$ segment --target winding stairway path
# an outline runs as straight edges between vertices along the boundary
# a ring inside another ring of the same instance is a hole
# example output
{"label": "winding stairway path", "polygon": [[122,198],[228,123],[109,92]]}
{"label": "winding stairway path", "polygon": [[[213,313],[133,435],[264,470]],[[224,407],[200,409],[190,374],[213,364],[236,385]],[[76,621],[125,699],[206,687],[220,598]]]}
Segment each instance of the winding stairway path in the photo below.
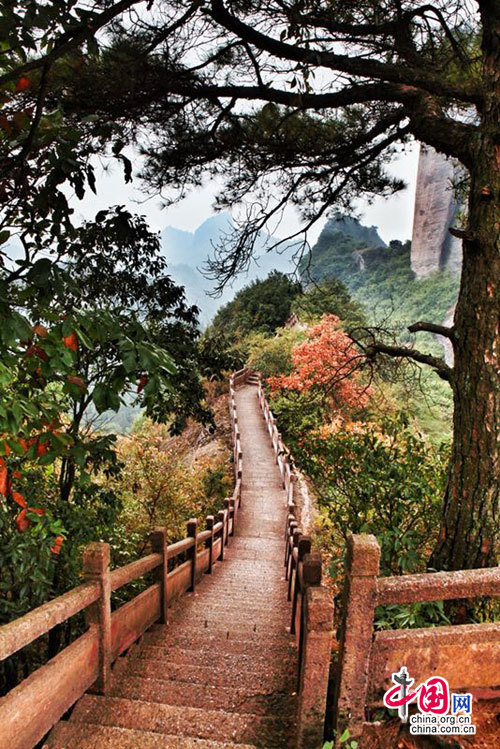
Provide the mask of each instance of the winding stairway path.
{"label": "winding stairway path", "polygon": [[110,693],[106,697],[88,694],[79,700],[68,721],[58,722],[45,746],[51,749],[127,749],[253,747],[284,749],[291,745],[295,716],[297,653],[285,628],[288,616],[283,561],[283,533],[285,525],[286,500],[275,458],[256,395],[256,385],[248,384],[236,392],[243,457],[242,505],[234,538],[225,551],[225,562],[216,564],[211,575],[206,575],[194,592],[185,596],[171,609],[168,626],[155,625],[128,654],[117,661]]}

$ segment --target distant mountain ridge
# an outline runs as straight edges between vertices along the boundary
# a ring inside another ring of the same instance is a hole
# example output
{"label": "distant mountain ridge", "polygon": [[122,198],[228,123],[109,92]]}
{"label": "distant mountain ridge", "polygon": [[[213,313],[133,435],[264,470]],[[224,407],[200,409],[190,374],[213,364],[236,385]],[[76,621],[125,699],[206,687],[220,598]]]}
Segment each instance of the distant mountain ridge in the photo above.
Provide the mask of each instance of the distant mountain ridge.
{"label": "distant mountain ridge", "polygon": [[232,284],[226,288],[220,297],[209,296],[216,286],[215,282],[203,275],[203,270],[208,258],[212,256],[216,245],[234,230],[230,215],[224,211],[210,217],[200,224],[194,232],[185,231],[168,225],[161,233],[161,241],[162,251],[167,261],[169,273],[175,282],[185,287],[187,300],[191,304],[196,304],[200,310],[200,324],[204,327],[209,323],[219,308],[233,298],[235,292],[254,280],[266,278],[272,270],[278,270],[284,273],[292,273],[295,269],[293,258],[295,246],[291,245],[279,252],[265,252],[276,240],[263,233],[259,236],[256,247],[258,256],[251,263],[247,272],[239,274]]}

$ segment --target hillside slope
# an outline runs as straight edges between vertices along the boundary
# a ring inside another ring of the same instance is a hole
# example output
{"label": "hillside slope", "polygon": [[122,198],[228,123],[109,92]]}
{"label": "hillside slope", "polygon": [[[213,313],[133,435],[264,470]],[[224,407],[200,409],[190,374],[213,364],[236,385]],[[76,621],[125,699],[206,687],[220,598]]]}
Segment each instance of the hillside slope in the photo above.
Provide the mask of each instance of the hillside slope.
{"label": "hillside slope", "polygon": [[336,216],[328,221],[316,244],[308,255],[301,261],[300,272],[305,284],[318,283],[332,276],[341,280],[347,287],[355,300],[363,304],[369,319],[373,324],[384,322],[396,328],[403,339],[408,338],[406,326],[417,320],[423,319],[442,324],[456,300],[459,284],[459,276],[448,271],[438,271],[427,278],[417,279],[411,267],[411,243],[395,240],[386,245],[380,238],[375,227],[364,227],[357,219]]}

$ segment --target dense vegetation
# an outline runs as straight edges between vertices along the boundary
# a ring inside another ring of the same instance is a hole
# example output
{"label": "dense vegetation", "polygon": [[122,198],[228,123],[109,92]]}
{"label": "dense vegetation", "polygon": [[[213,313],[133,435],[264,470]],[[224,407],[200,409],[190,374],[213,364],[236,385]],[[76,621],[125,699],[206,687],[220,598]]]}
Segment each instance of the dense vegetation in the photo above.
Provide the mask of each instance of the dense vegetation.
{"label": "dense vegetation", "polygon": [[287,275],[277,271],[272,271],[266,279],[254,281],[243,289],[237,292],[233,300],[222,307],[215,316],[212,324],[214,329],[236,338],[240,338],[251,332],[273,333],[275,329],[284,325],[291,312],[293,302],[301,292],[300,284],[291,280]]}
{"label": "dense vegetation", "polygon": [[416,279],[410,264],[411,245],[409,241],[403,243],[395,239],[386,247],[374,230],[364,227],[354,219],[341,219],[334,217],[327,224],[310,254],[306,255],[301,262],[301,272],[305,281],[322,282],[333,277],[343,282],[355,300],[362,304],[371,324],[384,322],[397,329],[400,339],[405,340],[411,338],[406,327],[421,318],[440,325],[444,322],[458,297],[459,277],[447,271],[439,271],[426,279]]}

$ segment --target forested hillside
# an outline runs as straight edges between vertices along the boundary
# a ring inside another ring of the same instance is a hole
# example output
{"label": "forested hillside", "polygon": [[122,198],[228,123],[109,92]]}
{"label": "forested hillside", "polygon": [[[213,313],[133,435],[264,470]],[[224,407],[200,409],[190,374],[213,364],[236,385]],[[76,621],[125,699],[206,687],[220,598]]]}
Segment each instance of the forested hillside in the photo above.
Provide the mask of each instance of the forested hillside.
{"label": "forested hillside", "polygon": [[401,336],[408,339],[406,326],[418,320],[424,319],[438,324],[443,323],[458,298],[459,277],[447,271],[440,271],[425,279],[416,279],[410,264],[411,243],[395,240],[386,245],[379,237],[375,227],[365,227],[356,219],[336,215],[328,221],[312,251],[302,259],[300,270],[305,285],[320,282],[333,276],[344,283],[354,298],[362,304],[371,323],[387,323],[398,328]]}

